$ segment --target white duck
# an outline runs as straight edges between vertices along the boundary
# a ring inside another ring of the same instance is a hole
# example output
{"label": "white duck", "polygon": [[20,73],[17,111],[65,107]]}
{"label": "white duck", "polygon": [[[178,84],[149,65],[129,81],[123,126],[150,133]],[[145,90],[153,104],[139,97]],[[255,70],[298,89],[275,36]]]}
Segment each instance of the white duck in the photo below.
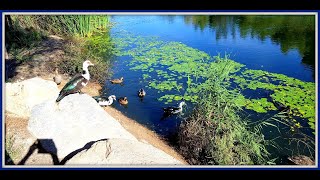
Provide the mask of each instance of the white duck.
{"label": "white duck", "polygon": [[183,100],[182,102],[180,102],[178,107],[174,107],[170,106],[170,107],[163,108],[164,112],[164,113],[169,114],[177,114],[181,112],[182,112],[183,109],[182,108],[183,105],[187,105],[186,104]]}
{"label": "white duck", "polygon": [[138,92],[138,96],[140,97],[144,97],[146,94],[145,90],[141,88]]}
{"label": "white duck", "polygon": [[116,96],[115,95],[111,95],[107,98],[109,99],[104,99],[100,97],[96,99],[96,100],[100,106],[108,106],[112,104],[113,104],[114,100],[116,100]]}

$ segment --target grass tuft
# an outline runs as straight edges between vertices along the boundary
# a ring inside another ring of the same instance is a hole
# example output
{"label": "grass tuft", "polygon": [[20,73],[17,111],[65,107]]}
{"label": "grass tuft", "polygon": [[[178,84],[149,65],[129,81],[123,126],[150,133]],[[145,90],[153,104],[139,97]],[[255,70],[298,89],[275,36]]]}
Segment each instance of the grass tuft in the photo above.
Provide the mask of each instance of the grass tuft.
{"label": "grass tuft", "polygon": [[[180,151],[188,160],[190,164],[205,165],[242,165],[267,164],[267,159],[269,154],[265,146],[264,136],[257,129],[253,130],[249,129],[246,121],[245,121],[239,117],[238,113],[240,109],[234,101],[239,94],[234,91],[230,91],[223,85],[223,81],[227,78],[230,71],[234,68],[232,63],[225,62],[225,66],[222,68],[214,68],[219,66],[211,66],[209,78],[206,81],[206,88],[201,91],[202,96],[199,100],[197,105],[194,111],[190,117],[181,123],[178,136],[179,140]],[[215,63],[218,63],[224,60],[219,58]]]}

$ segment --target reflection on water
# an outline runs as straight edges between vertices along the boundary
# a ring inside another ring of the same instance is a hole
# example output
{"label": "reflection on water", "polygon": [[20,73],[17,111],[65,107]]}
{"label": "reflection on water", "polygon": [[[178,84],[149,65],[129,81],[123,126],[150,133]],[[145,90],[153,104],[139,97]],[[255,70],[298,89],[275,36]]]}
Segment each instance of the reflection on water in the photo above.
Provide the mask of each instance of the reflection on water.
{"label": "reflection on water", "polygon": [[[289,52],[289,50],[296,49],[302,57],[302,63],[311,66],[314,72],[315,64],[315,18],[313,15],[295,16],[286,16],[282,15],[266,16],[249,15],[243,16],[230,16],[212,15],[210,16],[202,15],[200,16],[184,16],[184,22],[187,24],[192,24],[196,30],[199,29],[202,31],[207,27],[214,30],[216,34],[216,40],[224,39],[228,38],[228,34],[230,33],[232,38],[235,39],[237,30],[239,30],[241,38],[245,38],[249,37],[253,38],[257,38],[261,41],[265,41],[269,37],[274,44],[279,44],[281,48],[281,52],[285,54]],[[165,16],[171,23],[176,16]]]}

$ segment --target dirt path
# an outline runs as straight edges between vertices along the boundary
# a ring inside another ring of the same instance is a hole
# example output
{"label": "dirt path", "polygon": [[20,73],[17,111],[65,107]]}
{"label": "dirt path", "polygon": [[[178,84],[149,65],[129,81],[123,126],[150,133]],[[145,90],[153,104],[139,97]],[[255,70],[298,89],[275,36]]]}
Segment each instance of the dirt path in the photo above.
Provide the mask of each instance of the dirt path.
{"label": "dirt path", "polygon": [[[63,48],[66,41],[56,36],[49,36],[49,38],[41,43],[39,46],[32,48],[28,50],[25,50],[19,53],[19,56],[26,60],[22,62],[22,63],[12,58],[12,54],[8,57],[10,58],[5,60],[5,65],[6,75],[5,80],[7,81],[9,79],[14,82],[23,80],[38,76],[47,79],[52,79],[54,70],[57,65],[57,61],[61,60],[64,57],[65,53]],[[63,75],[63,78],[66,79],[69,77],[67,75]]]}

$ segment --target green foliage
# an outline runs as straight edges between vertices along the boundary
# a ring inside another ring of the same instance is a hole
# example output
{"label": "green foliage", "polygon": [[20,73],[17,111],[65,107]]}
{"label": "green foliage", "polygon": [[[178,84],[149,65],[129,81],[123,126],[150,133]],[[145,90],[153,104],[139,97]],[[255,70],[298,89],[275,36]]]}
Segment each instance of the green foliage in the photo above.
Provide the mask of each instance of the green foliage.
{"label": "green foliage", "polygon": [[110,58],[112,54],[112,51],[114,47],[114,44],[111,39],[110,36],[109,30],[105,30],[103,31],[97,31],[91,36],[87,38],[86,37],[85,49],[84,53],[88,56],[90,57],[94,56],[101,57]]}
{"label": "green foliage", "polygon": [[[5,39],[7,50],[8,51],[22,51],[22,50],[31,48],[38,45],[45,37],[42,33],[37,31],[33,28],[31,27],[25,28],[20,25],[18,21],[12,20],[11,16],[5,16],[6,24]],[[19,54],[19,52],[16,52],[12,54]],[[19,58],[20,61],[23,58]]]}
{"label": "green foliage", "polygon": [[[63,62],[59,63],[59,69],[60,69],[61,73],[66,73],[72,75],[78,73],[82,73],[82,65],[85,59],[89,59],[94,65],[93,67],[89,67],[89,69],[92,81],[95,81],[99,83],[103,84],[107,78],[111,76],[111,55],[110,55],[113,45],[110,41],[108,32],[104,32],[102,33],[98,33],[89,38],[79,38],[70,40],[67,47],[65,47],[65,51],[68,58],[61,60]],[[106,49],[101,50],[100,47],[104,47]],[[100,40],[93,41],[97,39]]]}
{"label": "green foliage", "polygon": [[[275,104],[280,104],[284,107],[289,109],[289,114],[292,115],[301,117],[309,120],[309,124],[314,123],[315,117],[315,84],[311,82],[304,82],[297,79],[288,77],[282,74],[272,73],[260,70],[245,70],[238,76],[233,76],[230,78],[235,80],[233,81],[238,84],[243,89],[250,89],[255,90],[258,88],[267,90],[271,90],[273,92],[270,96]],[[259,102],[265,105],[261,106],[261,104],[257,104],[257,100],[251,101],[252,105],[248,106],[248,102],[246,103],[242,103],[246,108],[254,110],[258,112],[265,112],[268,110],[274,110],[275,108],[268,102]],[[314,125],[311,125],[311,128],[314,129]]]}
{"label": "green foliage", "polygon": [[104,83],[105,79],[109,77],[111,73],[108,68],[111,66],[110,58],[114,46],[111,40],[109,32],[110,25],[108,16],[104,15],[11,15],[6,17],[6,45],[17,60],[27,60],[31,58],[26,55],[22,55],[23,47],[30,48],[39,45],[39,43],[47,34],[53,34],[71,38],[71,40],[67,41],[64,48],[67,58],[61,59],[57,59],[57,61],[61,61],[59,64],[59,69],[60,73],[66,73],[73,76],[76,73],[82,73],[82,64],[84,60],[89,59],[95,64],[94,68],[90,68],[90,73],[93,81]]}
{"label": "green foliage", "polygon": [[253,110],[260,113],[266,113],[268,109],[269,110],[274,110],[278,109],[274,106],[274,104],[270,102],[268,102],[266,98],[263,98],[259,99],[251,99],[250,103],[246,105],[246,108],[249,109]]}
{"label": "green foliage", "polygon": [[[119,56],[129,55],[133,57],[129,65],[131,70],[139,70],[150,74],[144,74],[142,78],[147,79],[154,70],[157,74],[157,80],[149,80],[149,87],[156,89],[161,92],[174,90],[181,94],[168,94],[168,96],[163,96],[158,100],[163,100],[166,102],[171,102],[175,99],[170,99],[171,95],[177,96],[194,102],[196,101],[194,93],[198,92],[202,87],[199,88],[197,82],[199,78],[203,78],[207,76],[207,71],[210,66],[218,66],[217,71],[222,71],[225,64],[225,61],[234,64],[231,71],[234,72],[244,65],[242,65],[233,61],[229,60],[227,55],[223,58],[219,55],[215,57],[219,63],[209,64],[214,61],[209,55],[204,52],[187,46],[179,42],[168,42],[160,41],[155,37],[147,37],[135,36],[126,32],[124,38],[113,38],[116,46],[114,53]],[[188,87],[185,91],[182,90],[183,82],[179,81],[184,77],[188,77],[187,81]]]}
{"label": "green foliage", "polygon": [[[213,66],[212,73],[209,73],[207,81],[208,85],[205,88],[201,90],[201,96],[193,113],[189,118],[180,125],[179,136],[179,144],[181,153],[187,158],[190,164],[209,165],[207,164],[224,165],[242,165],[263,164],[267,164],[267,160],[269,154],[265,147],[265,143],[262,134],[258,131],[253,131],[248,129],[247,122],[241,119],[238,115],[238,106],[233,99],[239,95],[239,94],[227,89],[222,83],[228,76],[232,69],[232,63],[226,63],[223,68],[217,66]],[[224,69],[223,73],[218,74],[214,72],[220,72]]]}
{"label": "green foliage", "polygon": [[162,81],[161,83],[157,84],[155,82],[151,82],[149,85],[149,87],[151,87],[159,90],[162,91],[170,90],[175,89],[179,91],[180,88],[181,90],[182,86],[181,84],[177,84],[177,81]]}
{"label": "green foliage", "polygon": [[41,32],[45,32],[50,34],[54,34],[64,36],[74,36],[89,37],[97,30],[106,29],[109,22],[108,16],[104,15],[11,15],[13,22],[19,23],[21,27],[26,28],[31,27]]}
{"label": "green foliage", "polygon": [[277,110],[277,109],[272,102],[267,101],[267,98],[255,99],[247,99],[241,94],[236,98],[234,100],[237,105],[238,105],[247,109],[249,109],[259,113],[265,113],[270,110]]}

